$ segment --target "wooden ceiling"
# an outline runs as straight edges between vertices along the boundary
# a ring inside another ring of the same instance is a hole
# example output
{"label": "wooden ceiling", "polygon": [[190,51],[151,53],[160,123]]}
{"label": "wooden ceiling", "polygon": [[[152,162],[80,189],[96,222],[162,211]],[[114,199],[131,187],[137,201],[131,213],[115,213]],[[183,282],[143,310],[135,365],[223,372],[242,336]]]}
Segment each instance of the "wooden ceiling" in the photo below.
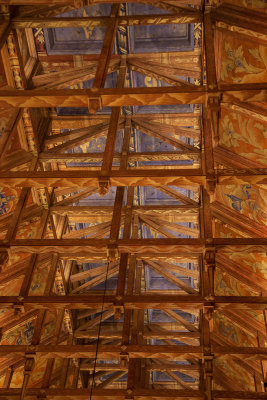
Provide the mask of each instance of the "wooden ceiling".
{"label": "wooden ceiling", "polygon": [[266,197],[267,169],[266,160],[267,116],[267,38],[266,5],[264,0],[169,0],[136,2],[65,0],[2,0],[0,7],[0,255],[0,399],[98,400],[223,399],[266,399],[267,365],[266,309],[267,305],[267,210]]}

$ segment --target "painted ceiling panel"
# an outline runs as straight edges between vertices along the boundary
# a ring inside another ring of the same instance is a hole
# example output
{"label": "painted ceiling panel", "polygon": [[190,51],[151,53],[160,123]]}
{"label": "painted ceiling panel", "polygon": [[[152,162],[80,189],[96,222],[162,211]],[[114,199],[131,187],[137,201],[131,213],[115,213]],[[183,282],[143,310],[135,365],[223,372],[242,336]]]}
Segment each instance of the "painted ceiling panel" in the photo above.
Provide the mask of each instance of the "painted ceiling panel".
{"label": "painted ceiling panel", "polygon": [[221,68],[219,72],[219,78],[222,82],[231,83],[249,83],[266,82],[267,78],[267,49],[266,38],[264,39],[266,43],[256,39],[252,40],[247,36],[245,42],[243,36],[240,34],[233,35],[231,32],[224,31],[220,33],[221,63]]}
{"label": "painted ceiling panel", "polygon": [[248,110],[232,106],[223,108],[221,113],[219,139],[219,144],[227,148],[233,152],[258,163],[264,167],[267,162],[267,119],[264,117],[255,113],[250,114]]}

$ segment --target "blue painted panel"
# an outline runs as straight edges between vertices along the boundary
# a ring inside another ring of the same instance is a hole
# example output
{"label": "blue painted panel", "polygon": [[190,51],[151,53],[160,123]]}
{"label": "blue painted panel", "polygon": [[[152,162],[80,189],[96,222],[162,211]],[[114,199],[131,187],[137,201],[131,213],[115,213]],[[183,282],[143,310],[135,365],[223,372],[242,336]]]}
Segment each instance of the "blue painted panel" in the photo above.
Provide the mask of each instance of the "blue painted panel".
{"label": "blue painted panel", "polygon": [[[77,28],[66,28],[44,29],[44,33],[46,42],[46,46],[48,54],[100,54],[106,29],[105,27],[85,28]],[[110,4],[100,5],[96,5],[75,10],[59,15],[62,17],[76,17],[99,16],[106,16],[110,14],[111,6]]]}

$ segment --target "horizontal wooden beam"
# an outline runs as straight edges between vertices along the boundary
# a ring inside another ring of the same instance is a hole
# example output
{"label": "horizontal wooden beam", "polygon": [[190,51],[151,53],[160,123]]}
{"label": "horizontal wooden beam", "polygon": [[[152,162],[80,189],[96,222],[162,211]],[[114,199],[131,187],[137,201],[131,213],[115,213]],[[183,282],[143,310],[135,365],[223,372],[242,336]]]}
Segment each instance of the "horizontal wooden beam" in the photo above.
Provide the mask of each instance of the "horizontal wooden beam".
{"label": "horizontal wooden beam", "polygon": [[[109,180],[110,186],[182,186],[202,185],[206,186],[206,177],[200,169],[179,169],[138,169],[116,170],[110,171],[108,175],[100,172],[102,171],[66,171],[29,171],[17,172],[5,171],[1,172],[0,183],[1,187],[70,187],[74,188],[91,187],[97,187],[100,179]],[[267,168],[261,169],[254,169],[234,171],[235,170],[219,170],[215,176],[215,182],[222,185],[247,184],[256,184],[267,185]]]}
{"label": "horizontal wooden beam", "polygon": [[[46,396],[51,400],[87,400],[90,398],[93,400],[108,400],[112,399],[117,400],[124,400],[129,394],[128,389],[108,389],[94,388],[91,394],[91,388],[86,389],[80,388],[28,388],[25,399],[30,398],[33,396]],[[136,389],[136,388],[131,391],[132,398],[136,400],[169,400],[170,398],[189,399],[193,398],[195,399],[204,400],[204,391],[200,390],[196,390],[162,389]],[[213,400],[226,398],[233,399],[252,399],[261,400],[266,399],[266,393],[261,392],[235,391],[223,391],[215,390],[211,392]],[[21,389],[13,388],[0,388],[0,398],[4,400],[18,400],[20,397]]]}
{"label": "horizontal wooden beam", "polygon": [[[103,16],[101,17],[87,17],[77,18],[73,17],[41,18],[37,18],[17,17],[12,20],[12,25],[15,29],[32,28],[55,28],[72,27],[93,28],[102,26],[106,26],[110,24],[111,18]],[[119,26],[151,25],[170,24],[185,24],[199,22],[203,21],[202,13],[192,9],[192,11],[183,10],[179,12],[179,15],[171,14],[160,14],[125,16],[119,16],[116,18]]]}
{"label": "horizontal wooden beam", "polygon": [[[197,160],[200,156],[200,150],[196,149],[196,151],[173,151],[151,152],[135,152],[129,153],[128,158],[129,161],[141,161],[178,160],[192,158]],[[103,159],[104,153],[64,153],[44,152],[39,154],[39,160],[43,162],[98,162]],[[115,153],[112,161],[119,162],[122,156],[121,153]]]}
{"label": "horizontal wooden beam", "polygon": [[266,18],[265,14],[258,10],[249,9],[229,4],[223,4],[219,7],[212,9],[211,16],[213,21],[224,22],[232,26],[238,26],[244,29],[246,29],[263,34],[263,35],[267,35],[267,27]]}
{"label": "horizontal wooden beam", "polygon": [[267,101],[267,83],[257,83],[253,84],[244,84],[222,85],[218,92],[213,89],[208,89],[207,86],[183,87],[174,87],[131,88],[79,89],[74,89],[66,90],[62,89],[54,90],[43,90],[39,89],[31,90],[0,90],[0,107],[30,107],[42,108],[59,107],[88,107],[88,103],[89,99],[95,100],[98,99],[99,107],[106,106],[117,106],[164,105],[187,104],[203,104],[207,102],[209,96],[220,96],[222,101],[227,103],[237,101],[242,101],[263,102]]}
{"label": "horizontal wooden beam", "polygon": [[[125,346],[113,345],[98,345],[98,359],[109,359],[118,358],[122,354],[128,354],[130,358],[156,358],[177,360],[185,356],[195,359],[203,358],[203,346],[197,346],[163,345],[134,345],[130,344]],[[4,358],[13,354],[22,357],[25,353],[30,355],[33,354],[46,359],[49,358],[94,358],[96,353],[96,343],[89,345],[38,345],[34,346],[20,345],[0,345],[0,356]],[[248,357],[252,356],[256,359],[267,359],[267,347],[250,347],[228,346],[216,346],[212,345],[211,350],[212,354],[216,357],[235,355],[245,355]]]}
{"label": "horizontal wooden beam", "polygon": [[164,238],[162,239],[119,239],[115,241],[108,239],[16,239],[9,242],[2,240],[0,242],[0,248],[5,249],[9,249],[13,252],[24,252],[42,254],[52,253],[54,252],[59,253],[61,257],[71,259],[76,259],[77,255],[86,255],[98,254],[106,260],[107,255],[107,250],[116,248],[119,253],[132,253],[144,257],[159,255],[192,255],[201,254],[206,247],[214,246],[217,250],[222,249],[226,253],[233,251],[242,252],[246,251],[257,252],[262,250],[266,251],[267,242],[267,238],[216,238],[212,239],[172,238]]}
{"label": "horizontal wooden beam", "polygon": [[194,310],[199,310],[206,306],[214,306],[218,309],[262,309],[267,308],[267,297],[261,296],[215,296],[211,299],[198,295],[169,295],[161,294],[153,295],[141,294],[137,296],[124,296],[118,301],[115,296],[106,295],[104,299],[102,295],[88,294],[79,295],[51,296],[0,296],[0,300],[1,306],[7,308],[11,307],[15,304],[23,306],[28,306],[34,309],[95,309],[99,308],[99,304],[103,303],[106,308],[111,307],[115,304],[120,304],[126,309],[187,309],[194,308]]}

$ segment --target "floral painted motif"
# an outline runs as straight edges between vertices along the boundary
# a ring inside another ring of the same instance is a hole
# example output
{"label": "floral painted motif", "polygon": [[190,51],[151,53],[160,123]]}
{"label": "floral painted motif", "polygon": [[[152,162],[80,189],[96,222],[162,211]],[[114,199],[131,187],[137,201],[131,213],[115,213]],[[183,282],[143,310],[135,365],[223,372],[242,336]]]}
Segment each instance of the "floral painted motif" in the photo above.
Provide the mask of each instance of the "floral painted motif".
{"label": "floral painted motif", "polygon": [[27,345],[31,344],[31,342],[34,330],[34,321],[28,321],[22,326],[16,327],[15,329],[3,333],[1,341],[1,345]]}
{"label": "floral painted motif", "polygon": [[256,295],[258,294],[254,292],[247,286],[241,283],[236,279],[232,277],[225,273],[226,274],[222,273],[217,267],[215,274],[215,294],[218,296],[251,296]]}
{"label": "floral painted motif", "polygon": [[253,161],[260,162],[264,168],[267,162],[267,123],[259,119],[235,111],[231,111],[223,108],[221,114],[219,136],[219,144],[240,155]]}
{"label": "floral painted motif", "polygon": [[222,60],[220,77],[222,81],[229,83],[248,83],[267,82],[267,46],[255,43],[255,42],[247,40],[245,43],[243,39],[240,39],[233,35],[228,33],[223,35],[222,44]]}
{"label": "floral painted motif", "polygon": [[258,253],[253,252],[255,253],[246,253],[242,258],[242,260],[240,260],[240,254],[238,253],[232,253],[228,255],[227,255],[231,260],[235,261],[240,264],[243,264],[253,272],[265,279],[267,279],[267,258],[266,254],[262,252],[256,252]]}
{"label": "floral painted motif", "polygon": [[232,323],[227,317],[220,313],[217,312],[215,313],[214,328],[215,333],[217,331],[220,335],[224,336],[227,341],[231,341],[233,345],[240,346],[245,346],[252,347],[257,346],[257,340],[247,333],[245,332],[235,324]]}
{"label": "floral painted motif", "polygon": [[234,186],[230,185],[226,186],[217,186],[216,193],[216,200],[217,200],[232,209],[244,215],[261,224],[267,225],[267,200],[266,191],[263,187],[259,188],[259,187],[255,185],[242,185]]}

